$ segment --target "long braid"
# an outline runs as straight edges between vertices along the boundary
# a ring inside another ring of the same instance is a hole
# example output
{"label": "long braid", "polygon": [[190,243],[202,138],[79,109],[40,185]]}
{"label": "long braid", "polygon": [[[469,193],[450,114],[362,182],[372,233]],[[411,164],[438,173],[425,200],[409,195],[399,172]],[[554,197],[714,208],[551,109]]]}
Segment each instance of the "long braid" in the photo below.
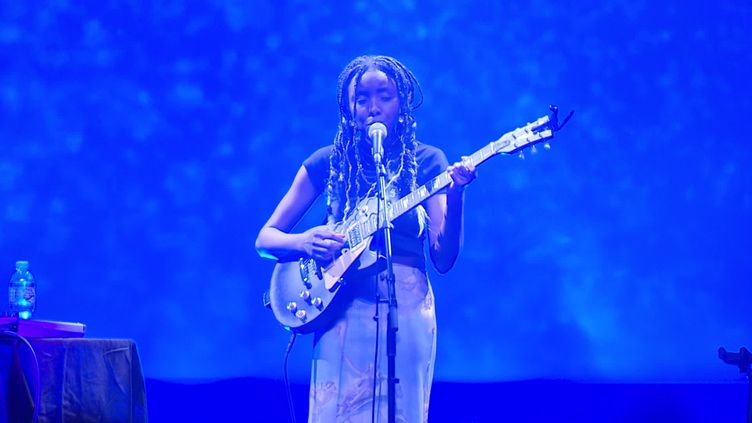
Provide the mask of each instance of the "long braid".
{"label": "long braid", "polygon": [[[417,175],[415,122],[412,111],[423,103],[422,92],[414,75],[403,65],[393,58],[384,56],[360,56],[346,66],[339,78],[337,98],[340,110],[341,119],[338,132],[335,136],[333,152],[330,158],[330,171],[327,189],[330,223],[343,220],[354,210],[361,192],[361,180],[366,180],[359,151],[358,144],[364,135],[354,122],[355,110],[350,108],[348,91],[351,80],[357,87],[363,74],[370,69],[382,70],[395,84],[400,98],[400,112],[396,126],[396,138],[400,144],[400,153],[395,157],[392,153],[387,160],[387,168],[390,175],[389,184],[395,195],[405,195],[415,188]],[[416,103],[415,98],[416,87],[421,99]],[[370,194],[375,186],[371,186],[366,195]]]}

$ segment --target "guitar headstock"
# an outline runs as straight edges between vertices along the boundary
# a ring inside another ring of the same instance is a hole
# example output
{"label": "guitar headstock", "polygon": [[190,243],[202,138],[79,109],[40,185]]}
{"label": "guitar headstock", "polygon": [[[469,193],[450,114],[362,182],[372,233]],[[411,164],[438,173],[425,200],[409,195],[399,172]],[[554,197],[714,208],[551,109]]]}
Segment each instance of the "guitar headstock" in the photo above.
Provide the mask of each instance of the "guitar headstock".
{"label": "guitar headstock", "polygon": [[492,148],[495,153],[501,153],[512,154],[518,152],[521,158],[524,158],[523,149],[530,147],[534,153],[536,144],[543,142],[546,149],[551,148],[547,140],[553,138],[553,134],[564,126],[575,112],[571,110],[560,125],[558,121],[558,107],[553,105],[549,107],[552,112],[552,116],[547,115],[505,134],[497,140],[492,142]]}

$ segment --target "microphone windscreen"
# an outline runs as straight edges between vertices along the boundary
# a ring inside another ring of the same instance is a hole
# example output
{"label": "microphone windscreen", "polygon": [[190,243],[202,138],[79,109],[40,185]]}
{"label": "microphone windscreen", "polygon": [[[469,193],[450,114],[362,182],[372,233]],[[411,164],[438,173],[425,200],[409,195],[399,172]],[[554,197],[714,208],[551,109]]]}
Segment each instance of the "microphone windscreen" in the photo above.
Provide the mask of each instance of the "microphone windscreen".
{"label": "microphone windscreen", "polygon": [[380,135],[382,139],[387,137],[387,129],[384,124],[379,122],[375,122],[369,126],[368,131],[368,136],[372,139],[378,135]]}

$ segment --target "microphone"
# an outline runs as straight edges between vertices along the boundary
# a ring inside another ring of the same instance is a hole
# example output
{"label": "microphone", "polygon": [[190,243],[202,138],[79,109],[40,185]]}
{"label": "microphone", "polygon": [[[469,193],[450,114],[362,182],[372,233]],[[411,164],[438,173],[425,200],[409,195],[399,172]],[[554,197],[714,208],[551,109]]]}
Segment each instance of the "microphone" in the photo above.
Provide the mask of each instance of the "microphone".
{"label": "microphone", "polygon": [[387,136],[387,129],[384,124],[379,122],[375,122],[369,126],[368,131],[368,136],[372,142],[372,152],[374,159],[375,163],[380,163],[382,161],[383,153],[383,141]]}

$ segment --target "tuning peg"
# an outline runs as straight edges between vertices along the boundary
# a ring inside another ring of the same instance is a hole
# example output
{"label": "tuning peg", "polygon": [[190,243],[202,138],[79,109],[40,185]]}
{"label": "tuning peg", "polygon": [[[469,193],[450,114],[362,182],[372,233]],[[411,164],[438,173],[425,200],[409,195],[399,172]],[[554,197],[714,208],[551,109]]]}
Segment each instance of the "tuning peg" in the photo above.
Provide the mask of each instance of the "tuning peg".
{"label": "tuning peg", "polygon": [[533,145],[530,150],[531,154],[535,154],[537,153],[537,149],[535,145]]}
{"label": "tuning peg", "polygon": [[551,146],[549,142],[544,142],[544,144],[543,144],[545,149],[550,150],[551,148]]}
{"label": "tuning peg", "polygon": [[518,153],[518,157],[522,160],[526,159],[525,158],[525,155],[523,150],[520,150],[519,155]]}

